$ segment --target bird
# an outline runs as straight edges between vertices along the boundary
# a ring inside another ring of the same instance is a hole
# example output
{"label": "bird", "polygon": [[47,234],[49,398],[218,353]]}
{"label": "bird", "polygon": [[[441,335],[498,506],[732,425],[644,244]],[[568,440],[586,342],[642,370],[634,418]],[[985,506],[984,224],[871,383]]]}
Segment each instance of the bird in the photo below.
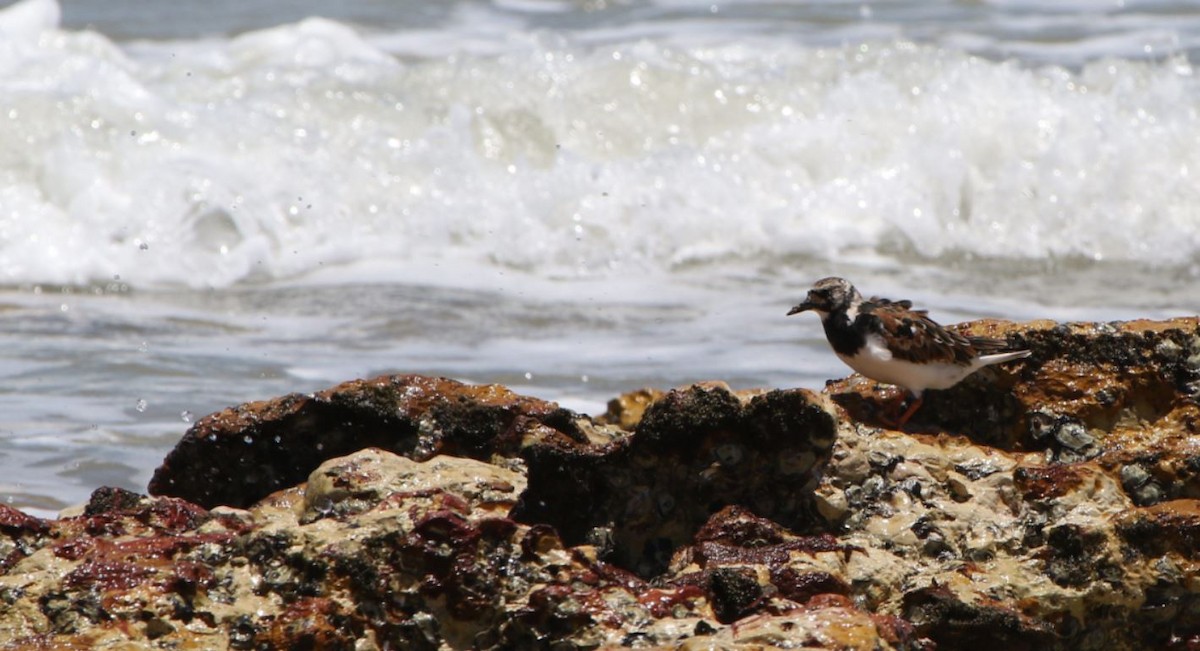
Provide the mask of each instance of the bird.
{"label": "bird", "polygon": [[819,315],[829,344],[839,359],[863,376],[907,390],[915,399],[895,424],[901,430],[923,403],[923,391],[947,389],[984,367],[1024,358],[1032,353],[1028,350],[1004,351],[1008,344],[1002,339],[962,335],[946,329],[928,317],[926,310],[913,309],[912,302],[874,297],[865,300],[851,283],[841,277],[828,277],[817,281],[808,292],[804,300],[790,309],[788,316],[812,310]]}

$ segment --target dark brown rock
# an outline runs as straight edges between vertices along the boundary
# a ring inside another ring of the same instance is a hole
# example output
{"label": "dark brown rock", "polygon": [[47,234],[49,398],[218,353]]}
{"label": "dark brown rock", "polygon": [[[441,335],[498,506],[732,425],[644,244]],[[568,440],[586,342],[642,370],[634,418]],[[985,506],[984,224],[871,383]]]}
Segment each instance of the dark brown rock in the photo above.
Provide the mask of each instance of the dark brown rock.
{"label": "dark brown rock", "polygon": [[35,549],[39,542],[49,531],[49,525],[44,521],[7,506],[0,504],[0,571],[4,571],[29,554]]}
{"label": "dark brown rock", "polygon": [[903,606],[904,617],[913,623],[917,634],[929,637],[939,648],[956,649],[978,649],[982,651],[1036,651],[1055,647],[1057,641],[1053,632],[1044,624],[1021,614],[1012,607],[996,603],[964,601],[952,591],[943,587],[928,587],[905,594]]}
{"label": "dark brown rock", "polygon": [[1188,499],[1171,501],[1140,509],[1132,509],[1121,514],[1118,524],[1118,531],[1131,546],[1143,554],[1158,556],[1174,553],[1189,557],[1200,555],[1200,501]]}
{"label": "dark brown rock", "polygon": [[648,576],[664,568],[674,549],[688,540],[713,512],[728,504],[743,504],[790,527],[806,526],[807,498],[834,442],[833,421],[811,394],[801,391],[777,391],[755,396],[746,402],[722,386],[698,386],[668,393],[646,410],[633,434],[598,424],[549,403],[518,396],[500,387],[472,387],[448,380],[400,376],[346,384],[308,398],[297,396],[236,408],[203,419],[190,430],[154,476],[150,491],[183,497],[204,504],[242,505],[302,480],[321,461],[361,447],[375,446],[420,460],[444,453],[489,460],[495,456],[521,458],[528,466],[529,486],[513,516],[528,523],[551,523],[570,545],[605,539],[612,560]]}
{"label": "dark brown rock", "polygon": [[[1159,322],[1139,321],[1106,324],[1038,322],[1020,324],[997,321],[980,321],[957,326],[964,333],[1006,339],[1012,349],[1030,349],[1034,354],[1025,360],[987,368],[949,390],[927,392],[925,403],[912,419],[913,430],[951,431],[968,435],[975,441],[1004,449],[1070,451],[1075,441],[1062,442],[1046,435],[1045,428],[1073,422],[1099,437],[1098,443],[1112,453],[1125,441],[1126,434],[1140,438],[1138,423],[1191,430],[1198,421],[1197,400],[1200,390],[1200,318],[1182,318]],[[898,393],[875,383],[843,380],[831,383],[828,390],[855,420],[883,425],[881,418]]]}
{"label": "dark brown rock", "polygon": [[200,419],[184,436],[155,473],[149,487],[151,494],[177,496],[209,508],[220,505],[245,507],[275,491],[301,483],[322,461],[373,446],[422,460],[442,453],[486,460],[494,454],[514,455],[522,446],[535,440],[551,446],[560,438],[568,445],[589,439],[574,420],[582,418],[548,402],[516,395],[504,387],[492,385],[467,385],[447,379],[408,375],[353,381],[313,395],[293,394],[276,400],[244,404]]}
{"label": "dark brown rock", "polygon": [[652,404],[660,400],[667,393],[658,389],[644,388],[639,390],[624,394],[608,402],[606,413],[600,416],[597,420],[607,424],[615,425],[625,430],[632,430],[636,428],[647,408]]}
{"label": "dark brown rock", "polygon": [[808,497],[833,445],[833,421],[812,394],[804,391],[777,391],[755,396],[745,403],[725,388],[717,386],[697,386],[670,392],[646,411],[634,435],[607,446],[531,446],[524,451],[530,485],[513,516],[526,522],[551,522],[570,544],[591,540],[599,527],[613,537],[612,561],[648,577],[664,569],[674,549],[687,542],[713,513],[730,504],[741,505],[788,527],[810,526]]}
{"label": "dark brown rock", "polygon": [[[892,391],[855,378],[831,383],[825,396],[803,391],[733,392],[718,383],[627,396],[596,421],[498,387],[474,387],[442,379],[400,376],[348,383],[325,392],[234,408],[200,421],[158,471],[153,487],[166,498],[100,488],[76,515],[43,521],[0,506],[0,639],[7,648],[93,648],[125,645],[196,648],[508,649],[512,648],[835,649],[1184,649],[1200,640],[1200,454],[1195,447],[1200,381],[1200,320],[1112,324],[966,324],[964,331],[1002,337],[1035,353],[1027,360],[982,373],[950,391],[931,392],[908,432],[880,428]],[[253,504],[248,512],[219,504]]]}

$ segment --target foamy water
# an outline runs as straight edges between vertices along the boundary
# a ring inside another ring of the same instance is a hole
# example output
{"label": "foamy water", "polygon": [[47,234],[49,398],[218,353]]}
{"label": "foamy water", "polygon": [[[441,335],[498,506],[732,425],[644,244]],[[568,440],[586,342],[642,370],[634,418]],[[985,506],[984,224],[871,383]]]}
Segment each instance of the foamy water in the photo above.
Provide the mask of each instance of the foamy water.
{"label": "foamy water", "polygon": [[918,299],[944,321],[983,316],[1111,319],[1191,313],[1200,297],[1199,89],[1193,67],[1200,22],[1197,3],[729,3],[508,0],[496,2],[300,5],[81,3],[64,12],[51,0],[27,0],[0,11],[0,261],[3,403],[0,495],[18,506],[49,510],[81,500],[102,482],[138,489],[190,420],[224,406],[390,370],[437,373],[474,381],[496,381],[591,412],[620,391],[718,378],[739,386],[813,386],[844,371],[827,352],[816,324],[782,317],[813,278],[845,274],[868,292]]}

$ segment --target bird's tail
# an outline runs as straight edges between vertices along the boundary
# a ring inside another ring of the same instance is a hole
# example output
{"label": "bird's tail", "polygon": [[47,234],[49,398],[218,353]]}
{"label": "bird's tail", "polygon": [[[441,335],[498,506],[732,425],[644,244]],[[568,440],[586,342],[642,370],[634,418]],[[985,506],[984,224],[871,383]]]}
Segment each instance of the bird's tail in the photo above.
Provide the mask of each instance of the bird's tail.
{"label": "bird's tail", "polygon": [[1025,358],[1030,356],[1032,352],[1028,350],[1015,351],[983,355],[978,358],[979,366],[984,366],[1008,362],[1013,360]]}

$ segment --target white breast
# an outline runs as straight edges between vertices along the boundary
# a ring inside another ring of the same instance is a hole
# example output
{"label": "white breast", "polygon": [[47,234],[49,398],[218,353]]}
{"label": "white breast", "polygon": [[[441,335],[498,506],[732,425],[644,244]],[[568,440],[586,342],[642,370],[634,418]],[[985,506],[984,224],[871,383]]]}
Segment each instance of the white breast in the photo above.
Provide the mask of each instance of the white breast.
{"label": "white breast", "polygon": [[872,334],[867,337],[867,345],[853,357],[838,354],[839,358],[858,373],[874,380],[903,387],[918,396],[926,389],[943,389],[951,387],[984,365],[980,360],[969,366],[940,363],[919,364],[895,358],[887,348],[878,334]]}

